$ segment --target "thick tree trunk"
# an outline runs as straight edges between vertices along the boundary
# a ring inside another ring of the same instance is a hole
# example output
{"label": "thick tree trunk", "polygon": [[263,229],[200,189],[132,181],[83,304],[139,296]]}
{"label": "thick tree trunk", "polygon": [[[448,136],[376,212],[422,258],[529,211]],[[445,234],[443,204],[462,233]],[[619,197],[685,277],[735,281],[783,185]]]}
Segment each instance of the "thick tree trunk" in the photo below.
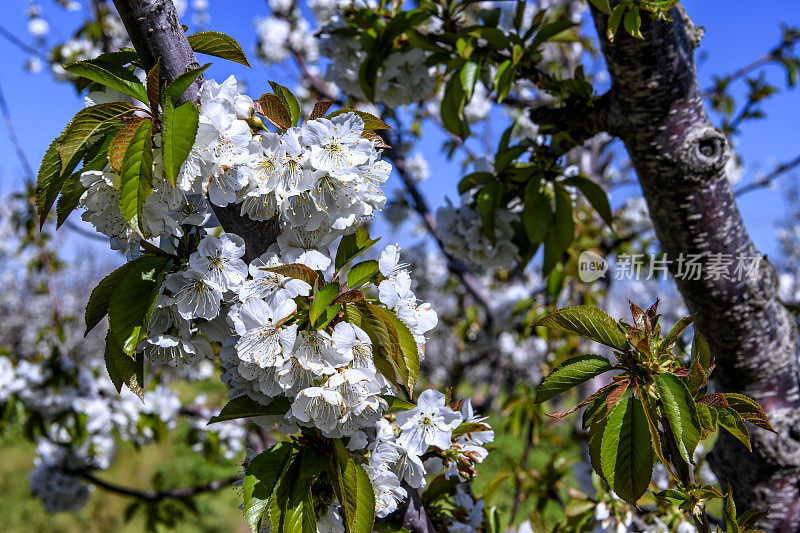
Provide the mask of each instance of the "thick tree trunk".
{"label": "thick tree trunk", "polygon": [[[171,0],[113,0],[128,34],[144,65],[148,69],[155,65],[157,58],[161,59],[161,77],[168,82],[191,69],[197,68],[199,64],[190,46]],[[240,235],[245,241],[246,249],[244,260],[248,262],[264,253],[269,246],[276,241],[279,231],[278,218],[274,217],[266,222],[258,222],[241,215],[238,206],[232,204],[226,207],[211,206],[224,230]],[[200,77],[187,89],[182,98],[186,101],[198,102],[200,87],[204,79]]]}
{"label": "thick tree trunk", "polygon": [[[660,243],[671,262],[678,286],[691,312],[698,314],[696,325],[709,342],[718,364],[714,375],[721,390],[749,394],[764,407],[778,435],[751,427],[753,453],[725,434],[712,454],[712,466],[723,485],[730,480],[737,500],[745,508],[771,508],[769,517],[760,526],[772,531],[800,531],[800,433],[798,429],[798,384],[796,334],[793,318],[778,300],[775,268],[756,249],[745,228],[724,169],[729,156],[727,139],[709,122],[699,90],[693,56],[702,34],[681,7],[671,10],[671,21],[656,21],[644,14],[641,31],[645,39],[633,39],[620,29],[613,43],[606,38],[607,15],[592,11],[612,82],[610,112],[605,128],[623,140],[639,178]],[[699,280],[679,276],[676,270],[679,253],[686,257],[697,256],[703,268]],[[735,271],[738,259],[761,259],[756,276],[741,276]],[[710,266],[720,258],[733,258],[727,270],[729,279],[708,277]]]}

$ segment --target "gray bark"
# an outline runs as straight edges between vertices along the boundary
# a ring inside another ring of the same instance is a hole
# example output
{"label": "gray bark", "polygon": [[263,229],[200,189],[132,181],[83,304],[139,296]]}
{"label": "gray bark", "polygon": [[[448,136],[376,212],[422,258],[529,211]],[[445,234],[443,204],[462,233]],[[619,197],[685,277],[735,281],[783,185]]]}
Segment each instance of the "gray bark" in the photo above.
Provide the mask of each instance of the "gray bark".
{"label": "gray bark", "polygon": [[[800,531],[800,434],[797,429],[799,397],[796,334],[793,318],[777,299],[777,281],[774,267],[757,250],[745,228],[724,169],[729,153],[727,139],[710,123],[700,94],[693,55],[702,35],[681,7],[671,10],[672,21],[655,21],[644,13],[641,31],[645,39],[634,39],[620,29],[613,44],[605,38],[608,17],[593,9],[593,16],[612,82],[604,128],[623,140],[635,168],[663,251],[674,261],[679,254],[698,254],[704,271],[698,280],[676,277],[678,287],[692,313],[698,313],[696,327],[707,338],[718,365],[714,374],[720,390],[747,394],[763,405],[778,435],[751,426],[752,454],[724,432],[711,457],[712,466],[723,484],[730,480],[736,500],[743,508],[771,508],[769,517],[759,525],[770,531]],[[729,254],[735,260],[728,270],[731,279],[704,279],[714,254]],[[762,258],[757,277],[738,279],[734,272],[738,256]]]}
{"label": "gray bark", "polygon": [[[168,83],[180,75],[200,66],[189,44],[171,0],[113,0],[128,34],[145,68],[149,69],[156,64],[156,59],[161,58],[161,78]],[[266,222],[258,222],[240,214],[238,206],[232,204],[226,207],[212,206],[221,225],[227,231],[242,236],[246,245],[246,251],[243,258],[247,263],[264,253],[270,245],[276,241],[279,231],[278,218],[274,217]],[[200,87],[203,81],[202,75],[189,87],[182,97],[184,101],[198,102]]]}

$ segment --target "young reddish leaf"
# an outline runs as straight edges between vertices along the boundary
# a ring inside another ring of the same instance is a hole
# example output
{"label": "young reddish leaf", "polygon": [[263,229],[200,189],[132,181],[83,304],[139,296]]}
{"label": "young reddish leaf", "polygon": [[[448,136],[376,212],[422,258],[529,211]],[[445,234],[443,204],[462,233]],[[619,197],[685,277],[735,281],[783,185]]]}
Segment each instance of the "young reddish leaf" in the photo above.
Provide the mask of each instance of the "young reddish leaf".
{"label": "young reddish leaf", "polygon": [[599,390],[594,394],[568,410],[557,413],[545,413],[546,416],[556,419],[560,419],[576,411],[582,407],[596,400],[597,398],[611,390],[614,384],[611,384],[604,387]]}
{"label": "young reddish leaf", "polygon": [[391,127],[378,117],[372,114],[362,111],[354,109],[340,109],[329,114],[326,118],[328,119],[347,113],[352,113],[360,117],[364,123],[364,130],[373,130],[392,129]]}
{"label": "young reddish leaf", "polygon": [[728,403],[724,395],[716,393],[708,394],[697,399],[697,403],[707,405],[713,407],[728,407]]}
{"label": "young reddish leaf", "polygon": [[630,382],[628,379],[624,380],[614,387],[608,396],[606,402],[607,400],[608,409],[611,410],[617,405],[629,387]]}
{"label": "young reddish leaf", "polygon": [[287,131],[291,126],[291,117],[288,110],[285,106],[283,100],[275,94],[271,93],[264,93],[256,103],[256,110],[266,118],[281,131]]}
{"label": "young reddish leaf", "polygon": [[721,395],[725,398],[729,407],[741,415],[743,419],[763,429],[776,433],[762,407],[754,400],[744,395],[733,393],[725,393]]}
{"label": "young reddish leaf", "polygon": [[124,125],[117,133],[112,140],[108,150],[108,158],[110,166],[115,172],[120,173],[124,156],[130,142],[139,125],[145,120],[151,120],[140,117],[132,117],[124,121]]}
{"label": "young reddish leaf", "polygon": [[324,116],[329,109],[335,102],[334,100],[326,100],[324,101],[317,101],[315,104],[311,114],[309,117],[309,120],[313,120]]}
{"label": "young reddish leaf", "polygon": [[161,90],[160,83],[160,57],[158,57],[155,64],[146,75],[146,90],[149,106],[153,115],[158,115],[158,107],[160,100],[160,94]]}
{"label": "young reddish leaf", "polygon": [[295,264],[290,264],[273,267],[259,267],[259,269],[271,272],[292,278],[304,281],[313,287],[316,283],[319,277],[316,271],[303,264],[293,263]]}

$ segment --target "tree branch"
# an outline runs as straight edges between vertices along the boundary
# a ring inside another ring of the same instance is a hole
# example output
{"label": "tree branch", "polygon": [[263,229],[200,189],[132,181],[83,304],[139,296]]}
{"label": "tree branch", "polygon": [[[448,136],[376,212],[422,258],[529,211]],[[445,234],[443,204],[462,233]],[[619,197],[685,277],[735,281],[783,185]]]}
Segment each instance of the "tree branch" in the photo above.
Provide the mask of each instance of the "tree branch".
{"label": "tree branch", "polygon": [[217,491],[243,480],[242,475],[238,475],[197,485],[158,490],[140,490],[122,486],[102,480],[90,472],[85,470],[73,471],[66,471],[79,476],[98,487],[106,491],[152,503],[158,502],[167,499],[175,499],[188,498],[203,493]]}
{"label": "tree branch", "polygon": [[544,106],[531,109],[529,115],[532,121],[543,128],[544,132],[569,132],[569,136],[562,137],[549,147],[550,154],[555,157],[559,157],[577,146],[582,144],[599,133],[606,132],[612,135],[616,135],[618,131],[617,119],[619,112],[615,109],[616,101],[612,92],[608,91],[598,98],[587,101],[577,100],[566,103],[561,107]]}
{"label": "tree branch", "polygon": [[[731,481],[737,502],[745,508],[772,508],[764,529],[779,531],[800,530],[800,500],[796,497],[800,478],[800,437],[796,430],[800,420],[796,333],[793,317],[777,298],[777,279],[774,267],[757,250],[745,228],[724,169],[729,156],[728,141],[711,123],[704,108],[693,57],[701,35],[681,6],[670,11],[671,20],[658,21],[645,14],[642,18],[642,39],[635,39],[620,31],[612,44],[605,37],[608,17],[591,8],[611,79],[616,108],[620,110],[618,136],[624,141],[642,188],[660,244],[669,258],[697,256],[702,267],[703,280],[676,275],[676,261],[670,267],[690,312],[698,314],[695,325],[706,337],[718,363],[715,375],[721,390],[741,392],[755,398],[764,408],[778,432],[777,436],[757,428],[752,429],[753,453],[743,453],[743,447],[723,432],[710,459],[719,479]],[[714,258],[722,256],[734,258],[725,276],[708,276],[708,266]],[[736,261],[749,258],[759,262],[757,276],[736,274]]]}
{"label": "tree branch", "polygon": [[734,193],[736,197],[740,196],[761,188],[769,186],[778,178],[800,165],[800,154],[792,160],[783,163],[774,168],[773,170],[761,178],[749,184],[743,186],[736,189]]}
{"label": "tree branch", "polygon": [[[113,0],[131,40],[144,65],[148,69],[155,65],[157,57],[161,59],[161,78],[169,82],[180,75],[199,66],[181,25],[171,0]],[[258,222],[240,214],[237,204],[231,204],[225,207],[212,205],[214,212],[225,231],[237,234],[244,239],[246,246],[243,260],[249,262],[263,254],[272,243],[276,242],[280,229],[277,215],[266,222]],[[181,100],[197,102],[204,77],[200,76],[184,93]]]}

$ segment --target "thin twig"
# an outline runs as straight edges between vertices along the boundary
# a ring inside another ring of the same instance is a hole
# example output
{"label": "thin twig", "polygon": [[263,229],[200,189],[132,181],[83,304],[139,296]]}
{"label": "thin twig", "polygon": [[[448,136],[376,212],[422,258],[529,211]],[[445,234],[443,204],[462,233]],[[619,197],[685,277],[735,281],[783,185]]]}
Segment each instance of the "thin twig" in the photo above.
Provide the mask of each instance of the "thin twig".
{"label": "thin twig", "polygon": [[733,72],[719,79],[718,83],[713,86],[708,87],[700,94],[704,98],[709,98],[715,92],[716,86],[720,83],[728,84],[731,82],[743,77],[756,70],[762,66],[783,56],[784,51],[794,46],[798,38],[787,37],[780,40],[782,41],[764,54]]}
{"label": "thin twig", "polygon": [[50,61],[47,55],[40,51],[25,43],[4,27],[0,25],[0,35],[1,35],[15,46],[25,52],[36,56],[46,61]]}
{"label": "thin twig", "polygon": [[735,190],[734,195],[737,197],[761,188],[769,186],[774,181],[782,175],[800,165],[800,155],[791,160],[783,163],[779,165],[768,174],[752,183],[742,186]]}
{"label": "thin twig", "polygon": [[26,194],[29,208],[36,227],[31,230],[31,234],[34,244],[39,252],[39,256],[46,273],[47,291],[51,301],[51,316],[57,332],[56,341],[60,356],[64,361],[69,357],[65,344],[60,339],[64,323],[61,315],[55,280],[56,269],[50,260],[48,249],[41,233],[37,228],[40,226],[37,207],[31,193],[34,189],[36,178],[30,163],[25,154],[17,134],[16,129],[1,87],[0,88],[0,111],[3,115],[11,142],[14,146],[17,155],[26,173]]}

